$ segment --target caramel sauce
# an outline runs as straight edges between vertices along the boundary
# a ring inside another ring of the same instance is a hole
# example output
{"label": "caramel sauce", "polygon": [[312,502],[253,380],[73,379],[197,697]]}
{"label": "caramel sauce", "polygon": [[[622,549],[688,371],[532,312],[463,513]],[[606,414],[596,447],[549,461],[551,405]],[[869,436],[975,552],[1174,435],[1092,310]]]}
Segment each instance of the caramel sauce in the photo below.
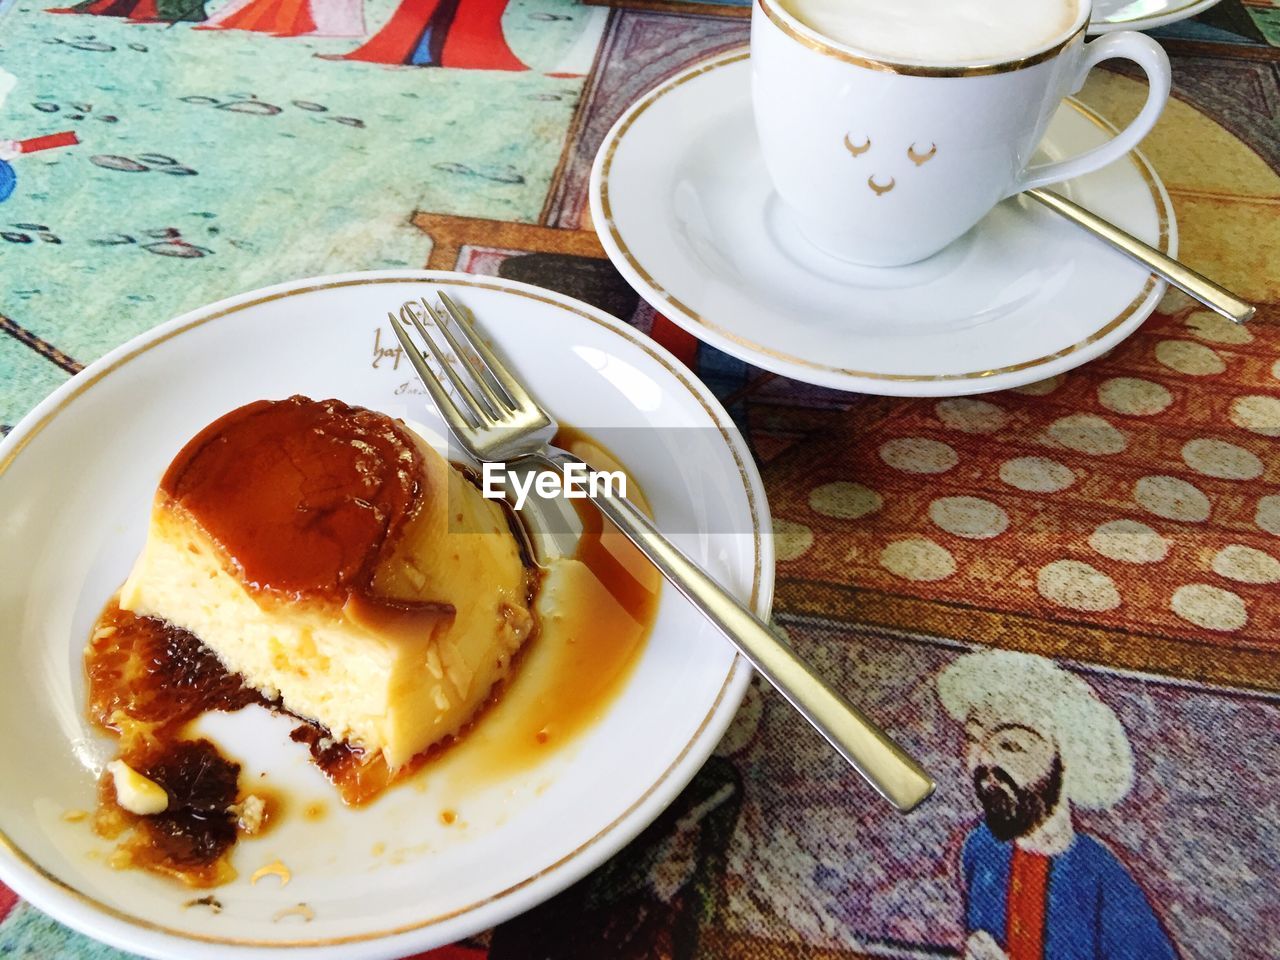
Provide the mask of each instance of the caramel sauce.
{"label": "caramel sauce", "polygon": [[327,805],[320,801],[314,801],[306,805],[303,811],[303,815],[306,820],[313,822],[317,822],[326,818],[328,814],[328,809]]}
{"label": "caramel sauce", "polygon": [[291,732],[290,739],[307,746],[312,761],[325,775],[338,791],[343,801],[350,806],[360,806],[382,794],[392,783],[413,773],[444,749],[445,744],[436,744],[414,757],[403,767],[393,772],[380,754],[368,758],[362,749],[347,742],[334,740],[326,729],[312,722],[303,722]]}
{"label": "caramel sauce", "polygon": [[[198,517],[251,588],[278,594],[364,600],[374,561],[394,538],[419,494],[398,465],[413,446],[385,417],[337,404],[296,399],[247,405],[211,424],[186,446],[165,475],[161,491]],[[108,839],[123,838],[111,861],[117,866],[148,868],[200,888],[235,878],[227,858],[238,836],[234,807],[250,792],[267,803],[261,832],[280,819],[286,801],[272,790],[239,787],[239,765],[223,757],[211,741],[187,737],[187,724],[209,711],[235,711],[253,704],[288,713],[232,675],[197,637],[164,621],[121,611],[113,600],[101,615],[85,654],[90,719],[121,736],[120,755],[129,766],[164,787],[171,803],[164,813],[140,818],[118,806],[109,774],[100,780],[95,830]],[[662,579],[636,548],[589,504],[578,504],[585,528],[574,559],[551,575],[564,598],[521,650],[508,676],[459,736],[435,744],[397,771],[301,717],[290,738],[307,746],[313,761],[334,784],[345,804],[360,805],[467,744],[466,779],[483,780],[531,766],[598,720],[634,663],[655,615]],[[613,456],[578,431],[565,428],[555,441],[599,469],[623,469]],[[333,485],[298,486],[296,465],[304,457],[325,465]],[[282,499],[309,505],[292,525],[267,522]],[[360,499],[337,494],[355,473],[363,485]],[[312,803],[303,813],[311,821],[325,816],[324,804]],[[629,494],[647,513],[648,507],[635,482],[628,480]],[[426,605],[422,613],[438,619],[447,605]],[[335,423],[353,416],[358,426],[334,431]],[[255,526],[246,516],[271,532],[244,537]],[[289,490],[282,495],[263,491],[281,483]],[[285,411],[279,420],[267,414],[271,408]],[[311,432],[300,442],[294,431]]]}
{"label": "caramel sauce", "polygon": [[384,415],[333,400],[318,401],[298,396],[279,401],[260,400],[231,411],[202,430],[175,457],[160,483],[160,494],[190,514],[218,545],[247,588],[295,599],[318,596],[342,602],[366,589],[379,562],[394,549],[396,539],[422,497],[434,492],[421,490],[425,475],[420,453],[403,426]]}
{"label": "caramel sauce", "polygon": [[[544,580],[539,634],[523,649],[518,678],[485,713],[468,733],[468,762],[459,757],[457,780],[463,789],[533,766],[597,722],[627,678],[656,616],[663,578],[638,549],[588,501],[574,500],[584,528],[573,558],[578,564],[560,566]],[[581,431],[562,426],[552,442],[576,455],[598,470],[627,470],[614,455]],[[628,473],[628,498],[646,513],[652,512],[641,490]],[[565,601],[547,610],[548,589],[559,593]]]}
{"label": "caramel sauce", "polygon": [[235,872],[226,859],[237,838],[236,817],[227,810],[237,800],[239,765],[223,757],[212,742],[203,739],[136,745],[122,755],[128,765],[164,788],[170,799],[166,811],[145,817],[133,814],[116,804],[114,783],[109,772],[99,781],[99,808],[94,825],[96,832],[110,840],[129,832],[110,859],[114,867],[140,867],[178,878],[191,887],[211,887],[234,879]]}
{"label": "caramel sauce", "polygon": [[[131,768],[164,788],[170,800],[165,812],[142,818],[117,805],[112,777],[106,773],[99,782],[99,808],[94,820],[95,831],[109,839],[124,838],[111,860],[117,867],[140,867],[179,878],[192,887],[211,887],[235,877],[226,857],[237,838],[237,817],[230,808],[240,800],[238,764],[223,757],[210,740],[186,738],[182,730],[189,721],[210,710],[234,711],[253,703],[268,704],[265,699],[226,671],[213,653],[190,633],[164,621],[120,610],[113,600],[100,617],[85,655],[90,719],[120,735],[120,756]],[[272,820],[272,800],[266,796],[266,824]]]}

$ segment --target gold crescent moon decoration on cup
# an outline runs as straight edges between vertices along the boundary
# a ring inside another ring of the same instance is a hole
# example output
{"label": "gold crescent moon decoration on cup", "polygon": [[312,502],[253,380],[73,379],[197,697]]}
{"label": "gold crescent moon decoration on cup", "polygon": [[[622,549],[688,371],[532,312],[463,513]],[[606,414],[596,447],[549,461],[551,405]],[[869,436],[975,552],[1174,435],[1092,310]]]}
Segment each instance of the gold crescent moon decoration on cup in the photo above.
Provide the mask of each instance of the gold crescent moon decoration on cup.
{"label": "gold crescent moon decoration on cup", "polygon": [[882,196],[895,188],[896,182],[895,178],[890,177],[887,185],[881,186],[875,182],[875,175],[873,174],[867,178],[867,183],[871,190],[878,196]]}
{"label": "gold crescent moon decoration on cup", "polygon": [[937,152],[937,148],[936,143],[932,143],[928,152],[924,154],[917,153],[915,149],[915,144],[908,147],[907,154],[909,158],[916,166],[920,166],[927,162],[935,156]]}
{"label": "gold crescent moon decoration on cup", "polygon": [[[839,259],[870,266],[899,266],[925,260],[965,234],[1004,198],[1087,174],[1127,155],[1153,128],[1170,94],[1171,74],[1168,55],[1156,41],[1142,33],[1121,30],[1086,43],[1089,2],[1074,3],[1071,23],[1043,24],[1044,36],[1033,43],[1011,45],[1004,56],[974,65],[858,53],[805,24],[787,0],[752,0],[751,44],[752,108],[765,169],[797,226],[810,242]],[[1096,64],[1117,59],[1129,60],[1147,77],[1147,100],[1127,127],[1079,155],[1041,162],[1030,148],[1068,93],[1079,88]],[[936,146],[947,159],[930,165],[927,191],[910,217],[895,217],[892,203],[870,203],[862,185],[867,176],[849,177],[838,144],[860,149],[865,133],[877,148],[875,184],[887,184],[892,174],[910,194],[917,185],[907,171],[918,169],[907,150],[922,158]],[[826,104],[797,115],[796,103]]]}
{"label": "gold crescent moon decoration on cup", "polygon": [[851,140],[849,134],[845,134],[844,145],[850,154],[855,157],[859,156],[867,152],[871,146],[871,140],[869,136],[865,136],[865,143],[860,146],[855,146]]}

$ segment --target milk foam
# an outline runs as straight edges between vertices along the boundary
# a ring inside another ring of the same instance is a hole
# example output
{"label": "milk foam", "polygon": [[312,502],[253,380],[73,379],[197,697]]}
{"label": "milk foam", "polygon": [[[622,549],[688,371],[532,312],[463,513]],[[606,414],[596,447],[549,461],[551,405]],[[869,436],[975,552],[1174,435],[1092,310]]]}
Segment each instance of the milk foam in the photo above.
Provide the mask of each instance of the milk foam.
{"label": "milk foam", "polygon": [[824,37],[874,56],[921,63],[962,64],[1015,59],[1045,47],[1064,36],[1077,19],[1082,0],[776,0],[792,16]]}

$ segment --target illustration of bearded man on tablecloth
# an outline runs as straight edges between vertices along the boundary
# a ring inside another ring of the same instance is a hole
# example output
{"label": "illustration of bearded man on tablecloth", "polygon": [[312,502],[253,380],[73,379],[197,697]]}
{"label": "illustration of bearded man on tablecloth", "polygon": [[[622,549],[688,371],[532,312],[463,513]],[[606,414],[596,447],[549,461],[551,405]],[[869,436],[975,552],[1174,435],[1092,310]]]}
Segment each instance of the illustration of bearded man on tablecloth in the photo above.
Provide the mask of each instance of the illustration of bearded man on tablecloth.
{"label": "illustration of bearded man on tablecloth", "polygon": [[1120,801],[1133,785],[1133,760],[1129,742],[1117,717],[1084,680],[1041,657],[1006,651],[987,651],[963,656],[940,673],[937,680],[938,697],[949,714],[965,727],[968,767],[985,818],[965,838],[962,855],[967,960],[1163,960],[1176,957],[1174,947],[1141,887],[1120,859],[1102,842],[1074,827],[1072,808],[1109,809]]}

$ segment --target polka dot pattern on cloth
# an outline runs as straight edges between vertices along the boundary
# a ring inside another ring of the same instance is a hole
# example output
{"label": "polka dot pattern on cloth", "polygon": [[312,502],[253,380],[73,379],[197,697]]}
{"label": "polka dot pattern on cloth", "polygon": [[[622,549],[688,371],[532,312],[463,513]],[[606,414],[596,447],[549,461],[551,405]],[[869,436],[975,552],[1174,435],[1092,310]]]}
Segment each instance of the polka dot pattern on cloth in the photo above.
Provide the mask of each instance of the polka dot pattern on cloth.
{"label": "polka dot pattern on cloth", "polygon": [[1280,338],[1261,325],[1242,333],[1184,298],[1105,355],[1077,370],[1020,389],[976,396],[867,401],[867,414],[850,416],[845,433],[812,462],[797,458],[786,466],[801,512],[787,514],[811,527],[814,542],[793,566],[781,565],[784,578],[845,578],[906,618],[937,604],[981,611],[973,616],[1031,616],[1054,622],[1082,644],[1130,637],[1134,645],[1268,643],[1280,634],[1280,602],[1266,602],[1272,591],[1280,598],[1280,377]]}
{"label": "polka dot pattern on cloth", "polygon": [[1170,605],[1173,612],[1182,619],[1209,630],[1228,632],[1240,629],[1246,625],[1248,619],[1247,610],[1243,599],[1233,592],[1207,584],[1197,583],[1179,587],[1173,594]]}
{"label": "polka dot pattern on cloth", "polygon": [[1228,345],[1242,345],[1252,343],[1255,338],[1246,326],[1231,321],[1206,308],[1194,311],[1185,318],[1184,324],[1189,333],[1201,340]]}
{"label": "polka dot pattern on cloth", "polygon": [[1269,495],[1260,498],[1255,513],[1254,521],[1259,529],[1265,532],[1280,537],[1280,495]]}
{"label": "polka dot pattern on cloth", "polygon": [[1251,452],[1228,442],[1209,438],[1199,438],[1188,441],[1182,448],[1182,458],[1187,465],[1197,472],[1210,477],[1232,480],[1251,480],[1263,475],[1263,466],[1261,460]]}
{"label": "polka dot pattern on cloth", "polygon": [[1007,423],[1009,418],[1005,411],[996,405],[986,401],[963,397],[939,401],[936,405],[935,410],[941,422],[949,428],[971,434],[988,434],[997,431]]}
{"label": "polka dot pattern on cloth", "polygon": [[778,561],[783,562],[799,558],[809,550],[814,541],[814,535],[811,529],[803,524],[781,519],[774,519],[773,524],[775,553]]}
{"label": "polka dot pattern on cloth", "polygon": [[1099,402],[1110,411],[1131,416],[1150,416],[1162,412],[1170,406],[1173,401],[1173,396],[1166,388],[1152,381],[1127,377],[1120,377],[1107,380],[1100,384],[1097,391]]}
{"label": "polka dot pattern on cloth", "polygon": [[929,516],[938,527],[953,535],[968,539],[982,540],[997,537],[1009,527],[1009,518],[1004,509],[988,500],[969,496],[937,498],[929,505]]}
{"label": "polka dot pattern on cloth", "polygon": [[939,474],[951,470],[960,461],[957,452],[949,445],[932,439],[917,437],[907,437],[888,441],[881,446],[879,452],[882,460],[891,467],[907,473],[924,474]]}
{"label": "polka dot pattern on cloth", "polygon": [[1052,493],[1064,490],[1071,486],[1075,479],[1075,474],[1070,468],[1056,461],[1041,457],[1022,457],[1005,461],[999,468],[999,477],[1005,484],[1027,492],[1042,493]]}
{"label": "polka dot pattern on cloth", "polygon": [[945,579],[953,575],[957,568],[954,558],[950,552],[934,541],[922,538],[912,538],[891,543],[882,550],[879,560],[880,565],[894,575],[906,580],[921,582],[931,582]]}
{"label": "polka dot pattern on cloth", "polygon": [[1107,455],[1119,453],[1126,449],[1127,440],[1124,434],[1104,418],[1090,414],[1073,414],[1054,421],[1045,431],[1045,441],[1049,444],[1092,455]]}
{"label": "polka dot pattern on cloth", "polygon": [[1064,559],[1052,562],[1042,567],[1037,573],[1037,588],[1041,596],[1059,606],[1079,611],[1099,612],[1112,610],[1120,606],[1121,599],[1117,586],[1110,576],[1084,562]]}
{"label": "polka dot pattern on cloth", "polygon": [[1211,512],[1211,504],[1209,498],[1195,486],[1179,478],[1170,476],[1146,476],[1135,482],[1134,498],[1137,503],[1152,514],[1166,519],[1197,523],[1208,519]]}
{"label": "polka dot pattern on cloth", "polygon": [[1235,425],[1247,431],[1267,437],[1280,437],[1280,398],[1260,395],[1249,395],[1236,398],[1231,404],[1230,419]]}
{"label": "polka dot pattern on cloth", "polygon": [[1239,544],[1232,544],[1225,547],[1216,554],[1212,562],[1212,568],[1214,572],[1228,579],[1243,583],[1256,584],[1268,584],[1280,582],[1280,561],[1273,556],[1260,550]]}
{"label": "polka dot pattern on cloth", "polygon": [[1098,553],[1110,559],[1133,564],[1147,564],[1161,562],[1169,553],[1169,543],[1155,530],[1146,524],[1130,519],[1120,519],[1100,524],[1089,537],[1089,545]]}
{"label": "polka dot pattern on cloth", "polygon": [[842,519],[857,519],[873,513],[881,508],[883,501],[879,494],[870,488],[858,483],[839,481],[821,485],[813,489],[809,497],[809,505],[816,512],[826,516]]}
{"label": "polka dot pattern on cloth", "polygon": [[1156,345],[1155,355],[1158,362],[1176,372],[1192,376],[1207,376],[1221,374],[1226,370],[1226,364],[1215,350],[1196,342],[1181,340],[1164,340]]}

